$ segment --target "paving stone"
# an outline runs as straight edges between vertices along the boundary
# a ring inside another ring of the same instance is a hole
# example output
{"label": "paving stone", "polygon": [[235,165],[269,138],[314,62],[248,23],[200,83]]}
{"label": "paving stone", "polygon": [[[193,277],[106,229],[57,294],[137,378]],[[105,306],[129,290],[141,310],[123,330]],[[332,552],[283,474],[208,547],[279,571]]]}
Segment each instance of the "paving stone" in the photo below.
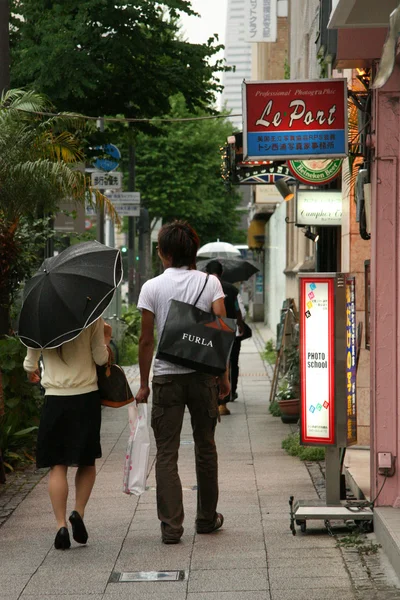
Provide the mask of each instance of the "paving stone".
{"label": "paving stone", "polygon": [[236,570],[193,571],[192,571],[189,578],[188,592],[229,591],[253,591],[268,590],[269,588],[267,577],[267,569],[238,569]]}
{"label": "paving stone", "polygon": [[189,593],[187,596],[187,600],[271,600],[271,597],[269,591],[233,592],[230,591],[226,592],[218,592],[196,593]]}

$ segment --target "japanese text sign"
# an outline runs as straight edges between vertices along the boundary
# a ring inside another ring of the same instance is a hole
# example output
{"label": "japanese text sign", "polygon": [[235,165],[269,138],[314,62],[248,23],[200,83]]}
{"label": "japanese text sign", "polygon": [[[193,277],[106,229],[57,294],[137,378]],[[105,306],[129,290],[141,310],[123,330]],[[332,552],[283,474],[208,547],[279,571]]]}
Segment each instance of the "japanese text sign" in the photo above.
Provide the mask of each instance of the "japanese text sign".
{"label": "japanese text sign", "polygon": [[275,42],[277,38],[277,0],[245,0],[245,17],[244,21],[245,29],[245,41],[250,43],[255,42]]}
{"label": "japanese text sign", "polygon": [[346,282],[346,395],[347,417],[347,444],[349,445],[357,443],[357,422],[356,399],[356,319],[355,290],[355,277],[347,277]]}
{"label": "japanese text sign", "polygon": [[347,128],[347,81],[343,79],[328,79],[330,80],[303,81],[243,82],[243,138],[244,160],[304,159],[342,157],[346,156],[348,147]]}
{"label": "japanese text sign", "polygon": [[122,172],[107,172],[100,171],[96,172],[91,172],[91,183],[93,188],[100,189],[120,189],[122,186]]}
{"label": "japanese text sign", "polygon": [[301,403],[302,407],[301,430],[301,441],[305,444],[335,445],[335,424],[334,343],[334,278],[315,278],[301,277],[300,282],[300,353],[301,375]]}

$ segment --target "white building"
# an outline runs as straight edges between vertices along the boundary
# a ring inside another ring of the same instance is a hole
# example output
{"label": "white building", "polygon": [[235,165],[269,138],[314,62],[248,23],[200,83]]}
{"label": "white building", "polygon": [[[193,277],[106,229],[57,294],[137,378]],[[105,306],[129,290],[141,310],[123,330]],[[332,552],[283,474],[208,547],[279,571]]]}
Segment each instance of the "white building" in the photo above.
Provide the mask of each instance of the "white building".
{"label": "white building", "polygon": [[[224,56],[228,66],[235,67],[234,71],[227,72],[223,74],[223,81],[224,89],[222,95],[222,105],[227,107],[231,111],[233,115],[242,115],[242,101],[241,88],[243,79],[250,79],[252,67],[252,48],[250,43],[245,42],[245,8],[246,4],[244,0],[228,0],[227,7],[226,37],[225,46],[225,52]],[[239,116],[230,118],[237,130],[242,130],[242,117]]]}

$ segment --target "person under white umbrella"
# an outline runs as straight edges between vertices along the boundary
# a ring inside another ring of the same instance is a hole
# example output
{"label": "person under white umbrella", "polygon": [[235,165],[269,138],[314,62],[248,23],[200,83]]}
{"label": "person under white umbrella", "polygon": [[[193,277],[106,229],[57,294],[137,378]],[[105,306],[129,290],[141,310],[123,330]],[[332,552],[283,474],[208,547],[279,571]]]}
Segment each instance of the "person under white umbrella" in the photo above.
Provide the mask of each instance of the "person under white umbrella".
{"label": "person under white umbrella", "polygon": [[240,251],[232,244],[225,242],[221,242],[219,239],[215,242],[208,243],[199,248],[197,253],[197,257],[209,257],[211,258],[216,256],[225,258],[240,257],[241,255]]}

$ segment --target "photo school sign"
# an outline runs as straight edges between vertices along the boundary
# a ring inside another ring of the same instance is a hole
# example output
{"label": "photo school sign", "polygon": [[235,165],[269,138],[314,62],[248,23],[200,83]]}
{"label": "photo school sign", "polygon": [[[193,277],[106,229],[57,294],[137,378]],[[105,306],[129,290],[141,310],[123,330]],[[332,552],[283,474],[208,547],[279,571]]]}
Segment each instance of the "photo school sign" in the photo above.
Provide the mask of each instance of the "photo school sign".
{"label": "photo school sign", "polygon": [[344,158],[347,154],[348,147],[347,124],[347,82],[344,78],[312,81],[299,81],[243,82],[242,94],[243,100],[243,137],[244,160],[274,160],[324,158]]}

